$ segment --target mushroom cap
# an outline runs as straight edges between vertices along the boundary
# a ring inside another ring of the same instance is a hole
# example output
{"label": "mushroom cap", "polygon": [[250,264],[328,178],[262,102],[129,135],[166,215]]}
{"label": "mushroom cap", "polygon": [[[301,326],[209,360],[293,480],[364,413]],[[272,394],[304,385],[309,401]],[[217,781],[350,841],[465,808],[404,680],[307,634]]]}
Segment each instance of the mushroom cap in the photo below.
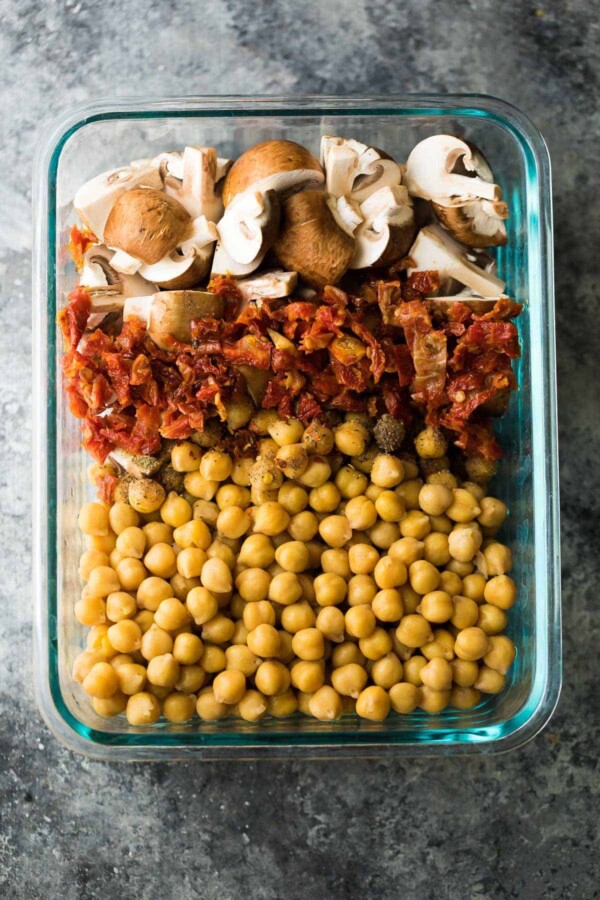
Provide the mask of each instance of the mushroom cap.
{"label": "mushroom cap", "polygon": [[440,134],[428,137],[417,144],[410,153],[407,161],[404,181],[411,195],[434,201],[446,206],[459,205],[470,200],[480,197],[490,200],[498,200],[501,196],[500,188],[493,183],[493,176],[488,164],[477,149],[454,135]]}
{"label": "mushroom cap", "polygon": [[504,201],[487,201],[478,199],[459,206],[447,207],[437,203],[433,203],[433,209],[437,218],[456,240],[465,245],[474,248],[483,249],[490,246],[504,246],[507,242],[507,235],[504,221],[508,216],[508,207]]}
{"label": "mushroom cap", "polygon": [[162,189],[162,178],[158,168],[152,160],[137,160],[126,166],[104,172],[89,180],[79,187],[74,196],[73,205],[81,220],[96,236],[101,242],[104,238],[104,230],[108,216],[117,197],[127,190],[142,187]]}
{"label": "mushroom cap", "polygon": [[147,265],[152,265],[171,253],[185,238],[191,221],[190,215],[180,203],[163,193],[153,189],[135,188],[121,194],[115,202],[108,217],[104,231],[105,242],[109,247],[120,249],[137,258]]}
{"label": "mushroom cap", "polygon": [[150,322],[148,332],[157,345],[163,349],[167,349],[169,345],[164,337],[171,336],[183,343],[191,343],[191,323],[194,319],[205,318],[222,318],[225,309],[223,297],[212,293],[203,291],[177,290],[173,291],[163,291],[154,295],[150,316]]}
{"label": "mushroom cap", "polygon": [[336,283],[348,268],[354,251],[355,240],[337,224],[328,202],[325,192],[313,190],[292,195],[283,203],[280,233],[274,245],[276,255],[285,268],[296,272],[309,283],[318,287]]}
{"label": "mushroom cap", "polygon": [[292,191],[298,191],[310,186],[315,186],[324,183],[324,173],[318,160],[304,147],[292,141],[284,140],[270,140],[253,146],[243,153],[234,163],[225,176],[223,187],[223,201],[226,207],[235,196],[251,188],[258,190],[274,189],[284,196]]}
{"label": "mushroom cap", "polygon": [[209,272],[212,255],[212,245],[200,250],[193,248],[182,254],[177,251],[152,266],[143,266],[140,272],[147,278],[152,278],[153,282],[162,288],[169,290],[185,290],[199,284]]}

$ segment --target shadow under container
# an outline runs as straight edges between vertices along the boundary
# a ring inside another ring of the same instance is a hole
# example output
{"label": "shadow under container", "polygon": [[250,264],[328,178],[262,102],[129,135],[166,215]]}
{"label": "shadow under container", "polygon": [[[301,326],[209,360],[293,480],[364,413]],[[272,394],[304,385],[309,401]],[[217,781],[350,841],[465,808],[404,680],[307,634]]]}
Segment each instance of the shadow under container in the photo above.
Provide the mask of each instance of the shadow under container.
{"label": "shadow under container", "polygon": [[[539,732],[549,719],[558,699],[561,679],[558,494],[552,258],[551,186],[548,154],[541,135],[524,115],[507,103],[485,96],[405,96],[383,98],[194,98],[100,102],[71,111],[50,123],[36,155],[34,185],[35,233],[34,282],[34,535],[36,691],[41,712],[54,734],[70,748],[105,760],[259,758],[424,755],[504,751],[520,746]],[[71,201],[78,186],[99,172],[187,144],[216,146],[220,156],[233,158],[257,142],[278,137],[298,141],[317,153],[322,133],[348,136],[382,148],[402,162],[419,139],[441,132],[458,134],[475,143],[488,159],[510,207],[507,246],[496,251],[499,270],[511,297],[526,302],[518,323],[524,353],[516,365],[519,388],[498,428],[505,455],[491,489],[511,510],[500,537],[514,549],[518,601],[510,613],[509,633],[518,653],[502,694],[484,697],[478,706],[468,711],[446,710],[435,717],[419,711],[406,717],[392,713],[384,723],[373,723],[350,716],[328,724],[297,715],[289,719],[266,718],[254,725],[232,718],[209,724],[196,719],[184,725],[129,726],[124,717],[102,719],[70,675],[73,659],[85,644],[84,630],[72,614],[81,589],[76,569],[83,544],[76,526],[78,509],[91,495],[86,473],[90,460],[80,447],[80,424],[69,412],[59,373],[62,344],[54,321],[77,277],[67,251],[69,227],[77,221]]]}

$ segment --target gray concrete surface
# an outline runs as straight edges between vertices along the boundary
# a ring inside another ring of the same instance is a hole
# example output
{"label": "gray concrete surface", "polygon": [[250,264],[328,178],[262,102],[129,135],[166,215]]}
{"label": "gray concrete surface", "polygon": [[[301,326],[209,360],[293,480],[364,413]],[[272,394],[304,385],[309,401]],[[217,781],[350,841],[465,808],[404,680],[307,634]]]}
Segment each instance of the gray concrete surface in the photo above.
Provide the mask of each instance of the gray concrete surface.
{"label": "gray concrete surface", "polygon": [[[597,104],[600,63],[598,6],[590,0],[503,0],[472,0],[269,2],[222,0],[155,2],[0,0],[1,141],[5,163],[0,181],[0,424],[2,513],[0,519],[2,558],[0,629],[0,895],[7,900],[113,898],[239,900],[359,898],[581,900],[599,896],[598,827],[599,680],[597,575],[600,483],[597,462],[599,419],[597,360],[600,349],[597,321],[600,221],[596,196],[600,121]],[[380,762],[173,765],[159,764],[113,766],[80,759],[58,745],[40,720],[33,699],[31,679],[30,494],[30,162],[40,119],[74,102],[107,95],[242,92],[384,92],[407,91],[486,91],[516,103],[532,116],[547,137],[553,159],[555,196],[564,575],[564,688],[558,711],[548,729],[525,749],[504,757]]]}

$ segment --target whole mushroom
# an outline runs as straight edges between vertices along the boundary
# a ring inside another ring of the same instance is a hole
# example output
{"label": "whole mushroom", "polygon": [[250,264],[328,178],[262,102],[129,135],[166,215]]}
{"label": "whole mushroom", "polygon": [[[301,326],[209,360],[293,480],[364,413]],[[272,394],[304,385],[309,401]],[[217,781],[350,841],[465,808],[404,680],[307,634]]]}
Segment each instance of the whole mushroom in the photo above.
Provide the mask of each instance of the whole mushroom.
{"label": "whole mushroom", "polygon": [[173,251],[186,238],[191,222],[191,217],[185,208],[178,202],[164,193],[153,189],[135,188],[120,194],[109,213],[104,230],[104,239],[107,246],[120,250],[144,264],[151,265],[158,262]]}
{"label": "whole mushroom", "polygon": [[100,242],[104,241],[104,228],[115,201],[125,192],[136,188],[145,187],[159,190],[163,187],[162,178],[157,165],[152,160],[137,160],[126,166],[104,172],[84,183],[75,194],[73,203],[75,210],[86,227],[92,231]]}

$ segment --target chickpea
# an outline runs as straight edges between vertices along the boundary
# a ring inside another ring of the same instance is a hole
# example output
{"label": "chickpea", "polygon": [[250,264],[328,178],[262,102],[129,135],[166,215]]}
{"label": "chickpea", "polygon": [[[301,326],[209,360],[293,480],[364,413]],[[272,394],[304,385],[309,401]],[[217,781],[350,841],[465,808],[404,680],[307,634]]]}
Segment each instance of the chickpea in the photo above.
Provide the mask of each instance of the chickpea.
{"label": "chickpea", "polygon": [[106,604],[106,615],[111,622],[115,622],[134,617],[138,610],[136,600],[128,593],[119,591],[111,594],[107,597]]}
{"label": "chickpea", "polygon": [[453,601],[449,594],[441,590],[436,590],[426,594],[422,597],[420,605],[417,608],[418,613],[424,617],[427,621],[434,623],[442,623],[446,622],[452,617],[453,611]]}
{"label": "chickpea", "polygon": [[448,661],[439,657],[431,659],[422,669],[420,673],[423,684],[433,690],[444,691],[451,689],[452,679],[452,669]]}
{"label": "chickpea", "polygon": [[498,607],[504,610],[510,609],[514,604],[516,600],[516,585],[512,578],[507,575],[499,575],[491,578],[486,584],[484,592],[484,598],[487,603]]}
{"label": "chickpea", "polygon": [[273,605],[267,600],[252,602],[246,604],[243,613],[243,622],[249,632],[261,624],[266,623],[272,625],[276,625],[276,617]]}
{"label": "chickpea", "polygon": [[334,548],[323,551],[321,555],[321,567],[324,573],[331,573],[336,574],[345,579],[349,579],[352,574],[350,569],[348,552],[340,548]]}
{"label": "chickpea", "polygon": [[106,566],[99,566],[91,571],[89,575],[87,588],[89,596],[104,598],[110,594],[119,591],[121,586],[117,573],[111,568]]}
{"label": "chickpea", "polygon": [[403,537],[392,544],[388,551],[388,555],[393,558],[402,561],[408,567],[414,562],[423,558],[424,552],[424,542],[418,540],[412,537]]}
{"label": "chickpea", "polygon": [[423,541],[424,545],[424,559],[437,567],[441,567],[450,561],[449,545],[447,536],[438,532],[432,532],[425,537]]}
{"label": "chickpea", "polygon": [[409,565],[409,579],[411,587],[418,593],[423,595],[431,592],[437,590],[440,582],[440,574],[436,567],[424,560],[418,560]]}
{"label": "chickpea", "polygon": [[361,472],[368,475],[371,473],[375,460],[380,452],[377,446],[374,444],[369,447],[362,454],[351,457],[351,462],[354,467]]}
{"label": "chickpea", "polygon": [[230,705],[236,704],[240,702],[246,692],[246,679],[242,672],[238,670],[225,670],[216,675],[213,684],[213,689],[215,700],[219,703]]}
{"label": "chickpea", "polygon": [[392,648],[400,660],[404,662],[411,658],[414,653],[414,648],[409,648],[398,640],[394,628],[390,628],[389,633],[392,640]]}
{"label": "chickpea", "polygon": [[316,601],[319,606],[323,607],[339,605],[345,599],[347,591],[347,582],[340,576],[333,573],[323,573],[314,578],[314,586]]}
{"label": "chickpea", "polygon": [[508,617],[505,611],[496,606],[489,604],[483,604],[479,606],[479,613],[476,625],[489,635],[496,635],[504,631],[508,623]]}
{"label": "chickpea", "polygon": [[217,521],[217,529],[220,535],[230,539],[236,539],[242,537],[250,528],[252,523],[249,514],[241,508],[236,506],[228,506],[219,513]]}
{"label": "chickpea", "polygon": [[289,523],[288,530],[290,535],[293,540],[305,543],[311,540],[317,534],[319,526],[319,521],[313,512],[306,510],[293,516]]}
{"label": "chickpea", "polygon": [[254,532],[264,534],[270,536],[275,536],[285,531],[290,523],[290,517],[286,510],[277,502],[267,502],[254,509]]}
{"label": "chickpea", "polygon": [[163,702],[163,714],[168,721],[175,724],[180,724],[186,722],[193,717],[196,705],[196,698],[191,695],[176,692],[168,695]]}
{"label": "chickpea", "polygon": [[105,554],[109,554],[116,546],[116,535],[110,531],[108,535],[102,536],[85,535],[85,545],[87,550],[91,550],[98,551]]}
{"label": "chickpea", "polygon": [[96,625],[91,627],[87,635],[86,642],[86,649],[95,653],[99,653],[104,660],[111,660],[118,652],[112,645],[108,637],[108,630],[109,626],[106,624]]}
{"label": "chickpea", "polygon": [[293,479],[303,474],[307,467],[308,463],[308,455],[304,446],[299,443],[283,445],[278,451],[275,457],[275,463],[282,471],[287,478]]}
{"label": "chickpea", "polygon": [[349,608],[345,614],[345,626],[347,634],[358,639],[365,638],[371,635],[376,627],[376,620],[375,615],[369,605],[365,604]]}
{"label": "chickpea", "polygon": [[429,642],[433,639],[433,634],[429,622],[422,616],[418,614],[410,614],[405,616],[400,622],[396,630],[396,635],[399,641],[410,647],[417,648]]}
{"label": "chickpea", "polygon": [[158,543],[162,543],[171,544],[174,536],[174,531],[172,527],[161,521],[145,523],[142,529],[146,537],[146,545],[148,550]]}
{"label": "chickpea", "polygon": [[190,614],[196,625],[202,625],[211,620],[218,613],[218,602],[212,593],[204,587],[195,587],[189,593],[186,599],[186,606]]}
{"label": "chickpea", "polygon": [[204,647],[202,641],[197,635],[190,633],[181,633],[176,636],[173,647],[173,658],[182,665],[190,666],[198,662],[202,655]]}
{"label": "chickpea", "polygon": [[386,588],[378,592],[373,599],[372,604],[372,611],[378,620],[384,622],[398,622],[404,613],[402,601],[400,594],[397,590]]}
{"label": "chickpea", "polygon": [[348,456],[354,457],[361,456],[366,450],[369,434],[366,428],[361,424],[354,422],[345,422],[335,429],[334,436],[335,445],[339,451]]}
{"label": "chickpea", "polygon": [[387,550],[400,538],[400,532],[398,524],[379,520],[368,532],[368,535],[373,544],[380,549]]}
{"label": "chickpea", "polygon": [[183,578],[187,580],[196,579],[200,576],[203,567],[207,560],[207,555],[204,550],[196,547],[187,547],[180,552],[177,556],[177,564],[178,574]]}
{"label": "chickpea", "polygon": [[359,647],[364,656],[369,660],[377,660],[389,653],[392,649],[392,640],[389,633],[378,626],[367,636],[359,639]]}
{"label": "chickpea", "polygon": [[451,632],[445,629],[435,629],[433,635],[434,640],[423,645],[420,649],[423,656],[429,660],[436,658],[442,658],[450,662],[454,657],[454,645],[455,641],[454,636]]}
{"label": "chickpea", "polygon": [[300,660],[293,665],[290,671],[291,680],[291,684],[300,691],[307,693],[313,693],[319,689],[324,683],[324,668],[322,660],[316,661]]}
{"label": "chickpea", "polygon": [[329,546],[337,548],[341,547],[349,540],[352,535],[352,529],[346,517],[341,515],[329,515],[320,522],[318,530],[321,537]]}
{"label": "chickpea", "polygon": [[[176,555],[172,547],[165,543],[157,543],[149,549],[144,558],[144,565],[152,574],[165,579],[172,577],[177,572]],[[137,586],[140,587],[142,582]]]}
{"label": "chickpea", "polygon": [[291,634],[295,634],[303,629],[310,628],[315,625],[316,618],[315,613],[309,603],[305,601],[300,601],[285,607],[281,613],[281,623],[284,629]]}
{"label": "chickpea", "polygon": [[373,526],[377,520],[377,512],[374,503],[363,495],[349,500],[346,504],[344,513],[352,529],[361,531],[365,531]]}
{"label": "chickpea", "polygon": [[268,697],[267,705],[268,713],[272,716],[278,718],[284,718],[293,715],[298,708],[298,703],[295,695],[293,691],[289,689],[278,695]]}
{"label": "chickpea", "polygon": [[305,487],[313,489],[319,487],[329,480],[331,473],[331,466],[329,461],[324,456],[314,455],[309,458],[307,466],[302,475],[296,477],[296,480]]}
{"label": "chickpea", "polygon": [[428,426],[419,433],[415,439],[415,448],[420,459],[435,459],[445,456],[448,446],[448,444],[441,430]]}
{"label": "chickpea", "polygon": [[140,559],[143,557],[146,549],[146,536],[143,530],[136,526],[128,526],[121,531],[117,538],[116,545],[116,549],[120,551],[124,557],[128,557]]}
{"label": "chickpea", "polygon": [[[269,437],[261,439],[258,449],[259,451],[259,458],[273,463],[277,452],[278,452],[279,446],[276,441]],[[273,466],[273,468],[277,468]]]}
{"label": "chickpea", "polygon": [[207,560],[202,568],[201,577],[202,586],[214,594],[225,593],[231,591],[233,587],[233,582],[231,570],[222,559],[216,557]]}
{"label": "chickpea", "polygon": [[268,536],[261,534],[254,534],[245,539],[241,547],[238,558],[238,562],[252,567],[256,566],[265,569],[275,560],[275,550],[272,542]]}
{"label": "chickpea", "polygon": [[230,712],[228,705],[217,701],[212,687],[208,687],[201,691],[196,702],[196,711],[200,719],[204,721],[214,721],[222,719],[228,716]]}
{"label": "chickpea", "polygon": [[359,574],[354,576],[349,580],[347,590],[347,598],[349,607],[365,604],[370,604],[374,599],[377,593],[377,586],[373,578],[368,575],[363,574]]}
{"label": "chickpea", "polygon": [[284,630],[279,630],[278,633],[280,640],[280,648],[277,654],[277,659],[288,666],[294,659],[294,653],[292,647],[292,635]]}
{"label": "chickpea", "polygon": [[412,509],[408,512],[399,524],[400,534],[406,538],[413,538],[417,540],[423,540],[431,531],[431,524],[427,515],[419,510]]}
{"label": "chickpea", "polygon": [[205,453],[200,462],[200,473],[205,480],[212,481],[223,482],[231,475],[233,467],[233,463],[228,453],[215,449],[211,449]]}
{"label": "chickpea", "polygon": [[368,482],[366,476],[349,465],[344,465],[338,471],[335,477],[335,484],[342,498],[347,499],[352,499],[363,494],[367,488]]}
{"label": "chickpea", "polygon": [[406,567],[402,561],[389,556],[380,559],[376,565],[373,574],[374,579],[380,590],[394,588],[406,583],[408,575]]}
{"label": "chickpea", "polygon": [[456,656],[462,659],[473,661],[482,658],[487,652],[490,647],[489,637],[480,628],[473,626],[461,630],[456,637],[455,644],[455,650]]}
{"label": "chickpea", "polygon": [[271,576],[261,568],[248,568],[239,574],[235,581],[235,585],[241,596],[245,601],[250,602],[265,601],[269,595],[269,590],[271,582]]}
{"label": "chickpea", "polygon": [[303,511],[308,504],[308,494],[306,490],[290,481],[285,481],[279,489],[277,497],[277,501],[285,510],[290,516],[294,516]]}
{"label": "chickpea", "polygon": [[79,565],[78,574],[83,581],[87,581],[89,575],[93,569],[101,566],[106,568],[109,564],[109,558],[108,554],[97,550],[86,550],[81,556]]}
{"label": "chickpea", "polygon": [[188,441],[182,441],[174,446],[171,452],[171,466],[178,472],[193,472],[199,469],[202,454],[200,448],[196,445]]}
{"label": "chickpea", "polygon": [[135,622],[129,619],[125,619],[110,626],[108,629],[107,635],[111,645],[118,653],[130,653],[141,648],[142,641],[142,634],[140,626]]}
{"label": "chickpea", "polygon": [[472,522],[480,514],[481,510],[477,501],[470,492],[462,488],[456,488],[453,492],[453,497],[452,502],[446,511],[446,514],[453,522],[464,523]]}
{"label": "chickpea", "polygon": [[482,538],[481,532],[477,529],[466,526],[456,526],[452,531],[448,537],[448,548],[451,556],[457,561],[466,563],[472,561],[481,546]]}
{"label": "chickpea", "polygon": [[155,623],[161,628],[166,631],[174,631],[182,627],[190,622],[191,616],[187,607],[178,599],[172,597],[161,601],[155,613]]}
{"label": "chickpea", "polygon": [[299,443],[303,436],[304,432],[304,428],[301,422],[295,418],[291,418],[287,420],[278,420],[269,425],[268,431],[272,439],[275,440],[279,447],[291,445]]}
{"label": "chickpea", "polygon": [[202,626],[201,636],[203,640],[215,644],[224,644],[229,642],[232,638],[235,628],[235,624],[228,616],[218,613]]}
{"label": "chickpea", "polygon": [[105,660],[100,653],[92,652],[88,650],[78,654],[73,663],[72,676],[75,681],[82,683],[88,673],[95,664]]}
{"label": "chickpea", "polygon": [[260,720],[267,712],[268,707],[267,702],[267,698],[257,690],[248,690],[239,702],[238,707],[238,712],[241,718],[249,722],[255,722]]}
{"label": "chickpea", "polygon": [[78,518],[78,526],[82,533],[93,536],[106,536],[109,532],[109,514],[107,509],[103,504],[95,502],[90,502],[81,507]]}
{"label": "chickpea", "polygon": [[374,502],[376,512],[383,521],[388,522],[399,523],[406,514],[406,508],[401,498],[393,490],[381,490]]}
{"label": "chickpea", "polygon": [[117,691],[111,698],[103,699],[93,697],[91,701],[94,711],[99,715],[107,718],[116,716],[123,712],[126,707],[128,698],[121,692]]}
{"label": "chickpea", "polygon": [[419,493],[419,505],[424,512],[431,516],[440,516],[445,513],[452,501],[453,497],[452,491],[443,485],[439,484],[425,484],[421,489]]}
{"label": "chickpea", "polygon": [[308,453],[328,455],[334,447],[334,436],[332,430],[325,425],[317,421],[312,421],[304,431],[302,437],[302,442]]}
{"label": "chickpea", "polygon": [[354,663],[360,666],[364,666],[366,660],[359,648],[357,644],[350,641],[345,641],[333,648],[331,658],[331,665],[333,670],[347,664]]}
{"label": "chickpea", "polygon": [[364,689],[359,695],[356,701],[356,712],[359,717],[368,719],[374,721],[383,721],[389,713],[391,706],[391,702],[389,696],[383,688],[377,685],[372,685]]}
{"label": "chickpea", "polygon": [[334,606],[323,607],[319,612],[314,623],[325,638],[336,643],[342,642],[344,638],[345,622],[344,613],[338,608]]}
{"label": "chickpea", "polygon": [[297,694],[297,708],[299,712],[306,716],[310,716],[309,703],[313,693],[298,691]]}
{"label": "chickpea", "polygon": [[163,505],[165,498],[165,492],[163,487],[158,482],[148,478],[140,478],[133,481],[129,484],[128,495],[129,505],[136,511],[143,514],[151,513],[159,509]]}
{"label": "chickpea", "polygon": [[392,650],[374,662],[371,671],[371,677],[374,683],[388,690],[402,679],[403,671],[402,663],[393,651]]}
{"label": "chickpea", "polygon": [[213,541],[206,551],[206,554],[209,560],[213,559],[217,559],[223,562],[231,571],[236,565],[236,550],[229,545],[229,540],[223,537]]}
{"label": "chickpea", "polygon": [[474,572],[474,567],[473,563],[466,563],[453,559],[447,564],[446,571],[452,572],[460,577],[461,579]]}
{"label": "chickpea", "polygon": [[429,517],[430,524],[433,532],[440,533],[447,536],[451,533],[453,526],[452,522],[446,515],[438,516],[430,516]]}
{"label": "chickpea", "polygon": [[371,481],[376,485],[383,488],[390,488],[395,487],[401,483],[404,477],[404,468],[401,460],[389,454],[380,454],[375,458],[371,472]]}
{"label": "chickpea", "polygon": [[107,612],[106,603],[103,598],[90,596],[83,598],[76,603],[74,609],[75,616],[80,624],[87,626],[91,626],[104,624],[107,620]]}
{"label": "chickpea", "polygon": [[279,417],[276,410],[270,409],[267,410],[259,409],[252,418],[249,424],[249,430],[258,435],[266,435],[270,426],[279,420]]}
{"label": "chickpea", "polygon": [[184,480],[184,487],[187,493],[191,495],[192,497],[206,501],[212,501],[218,491],[220,482],[215,480],[209,480],[203,477],[200,471],[195,471],[185,475]]}
{"label": "chickpea", "polygon": [[149,660],[157,656],[172,652],[173,646],[173,638],[156,624],[153,624],[141,638],[141,653],[145,660]]}
{"label": "chickpea", "polygon": [[83,688],[87,694],[98,699],[107,699],[113,696],[119,688],[119,682],[117,673],[113,667],[106,661],[102,661],[94,664],[90,669],[83,679],[82,684]]}
{"label": "chickpea", "polygon": [[254,655],[246,645],[233,644],[225,650],[226,666],[227,669],[235,669],[240,671],[248,678],[253,677],[262,662],[260,658]]}
{"label": "chickpea", "polygon": [[295,654],[299,659],[308,660],[318,660],[323,658],[325,650],[324,638],[322,633],[315,627],[301,629],[293,636],[292,643],[292,648]]}
{"label": "chickpea", "polygon": [[[278,491],[281,487],[283,483],[283,475],[281,470],[276,464],[274,460],[260,455],[250,470],[250,476],[252,488],[251,495],[253,502],[257,502],[257,496],[254,492]],[[266,502],[266,499],[258,502]],[[277,444],[275,448],[277,451]]]}
{"label": "chickpea", "polygon": [[154,613],[151,611],[142,609],[135,615],[134,619],[140,627],[143,635],[147,632],[154,622]]}
{"label": "chickpea", "polygon": [[226,657],[223,649],[213,644],[206,645],[202,657],[202,667],[207,674],[214,674],[225,670],[226,666]]}
{"label": "chickpea", "polygon": [[152,694],[148,692],[140,692],[130,697],[127,703],[126,712],[126,716],[130,725],[135,726],[151,725],[158,721],[161,713],[161,708],[159,700]]}
{"label": "chickpea", "polygon": [[395,492],[404,503],[407,510],[420,510],[419,500],[420,492],[424,482],[419,478],[404,481],[395,488]]}
{"label": "chickpea", "polygon": [[516,652],[514,644],[511,639],[504,635],[494,636],[489,638],[490,648],[483,658],[484,665],[498,672],[504,676],[514,661]]}
{"label": "chickpea", "polygon": [[421,601],[421,594],[417,593],[411,586],[410,584],[402,585],[399,589],[405,614],[411,614],[415,612]]}
{"label": "chickpea", "polygon": [[482,574],[470,574],[463,579],[462,590],[459,591],[462,595],[479,603],[483,603],[486,580]]}
{"label": "chickpea", "polygon": [[481,511],[478,517],[478,521],[483,527],[490,528],[497,528],[505,521],[507,514],[507,507],[502,501],[496,498],[483,496],[479,501]]}
{"label": "chickpea", "polygon": [[277,656],[281,648],[281,639],[279,634],[275,628],[271,625],[265,623],[260,625],[255,629],[249,632],[247,638],[247,646],[255,656],[264,658]]}
{"label": "chickpea", "polygon": [[276,549],[275,554],[275,559],[282,569],[288,572],[299,574],[307,568],[310,560],[308,550],[305,544],[299,541],[288,541]]}
{"label": "chickpea", "polygon": [[173,688],[179,677],[180,667],[179,663],[171,653],[154,657],[148,662],[147,673],[148,681],[152,684],[160,687],[169,688]]}
{"label": "chickpea", "polygon": [[341,500],[341,496],[335,484],[331,482],[325,482],[324,484],[311,490],[309,494],[308,501],[311,508],[318,513],[330,513],[335,511],[339,505]]}
{"label": "chickpea", "polygon": [[254,460],[250,458],[243,458],[234,462],[231,477],[234,484],[244,487],[248,487],[251,483],[250,478],[250,471],[254,463]]}
{"label": "chickpea", "polygon": [[428,660],[424,657],[420,655],[414,655],[404,662],[403,669],[403,676],[405,681],[417,686],[422,685],[421,672],[423,668],[427,665]]}
{"label": "chickpea", "polygon": [[421,689],[421,695],[419,704],[419,708],[430,714],[434,715],[443,711],[449,705],[451,692],[450,690],[434,690],[429,687],[424,685]]}
{"label": "chickpea", "polygon": [[479,666],[476,661],[466,660],[455,658],[450,661],[454,683],[462,687],[472,687],[477,679],[479,672]]}
{"label": "chickpea", "polygon": [[269,588],[269,599],[274,602],[287,606],[292,604],[299,600],[302,596],[302,587],[298,579],[297,575],[291,572],[283,572],[274,576],[271,581]]}
{"label": "chickpea", "polygon": [[470,709],[477,705],[481,699],[481,695],[479,691],[471,687],[453,686],[450,696],[450,705],[457,709],[463,710]]}
{"label": "chickpea", "polygon": [[332,685],[339,695],[357,698],[366,685],[368,678],[367,672],[362,666],[355,663],[347,663],[336,668],[332,671],[331,676]]}
{"label": "chickpea", "polygon": [[116,571],[121,587],[127,591],[136,591],[147,576],[147,571],[141,560],[133,558],[124,558],[118,563]]}
{"label": "chickpea", "polygon": [[331,721],[341,717],[343,709],[341,699],[339,695],[333,687],[325,685],[312,694],[308,704],[310,714],[315,718],[322,721]]}
{"label": "chickpea", "polygon": [[414,711],[417,707],[419,703],[421,695],[419,688],[412,684],[405,682],[401,682],[391,686],[389,690],[389,696],[392,708],[399,714],[408,714]]}
{"label": "chickpea", "polygon": [[168,495],[160,509],[160,515],[164,522],[175,528],[183,525],[191,520],[193,511],[189,502],[183,497],[172,491]]}
{"label": "chickpea", "polygon": [[487,567],[489,577],[505,575],[512,570],[513,564],[512,552],[508,547],[496,542],[488,544],[483,551]]}
{"label": "chickpea", "polygon": [[379,558],[379,554],[375,548],[367,544],[356,544],[348,550],[349,563],[351,571],[356,574],[368,574],[374,570]]}
{"label": "chickpea", "polygon": [[463,580],[455,573],[448,570],[440,571],[440,581],[439,588],[452,596],[463,593],[462,589],[463,587]]}
{"label": "chickpea", "polygon": [[463,596],[457,595],[452,598],[452,606],[453,608],[451,620],[452,625],[460,630],[476,625],[479,614],[479,608],[476,602]]}
{"label": "chickpea", "polygon": [[488,694],[495,694],[500,692],[504,688],[506,680],[505,675],[498,671],[484,665],[480,668],[477,680],[474,685],[475,689]]}

